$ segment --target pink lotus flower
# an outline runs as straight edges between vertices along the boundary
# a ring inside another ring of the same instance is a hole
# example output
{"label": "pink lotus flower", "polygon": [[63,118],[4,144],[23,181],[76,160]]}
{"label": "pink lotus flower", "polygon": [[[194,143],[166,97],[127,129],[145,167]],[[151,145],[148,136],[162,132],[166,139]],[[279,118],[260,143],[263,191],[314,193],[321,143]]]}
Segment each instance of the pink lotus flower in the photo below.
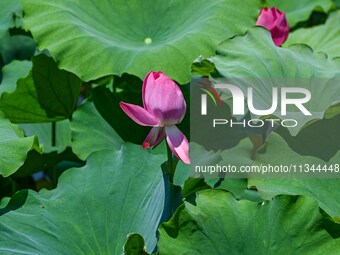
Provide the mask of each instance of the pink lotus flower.
{"label": "pink lotus flower", "polygon": [[256,25],[265,27],[265,28],[271,32],[271,35],[274,42],[276,46],[280,46],[285,42],[288,37],[289,31],[289,26],[286,17],[285,13],[280,11],[274,7],[272,8],[265,8],[261,10],[257,20]]}
{"label": "pink lotus flower", "polygon": [[189,147],[188,141],[185,136],[175,125],[181,122],[186,112],[186,104],[182,93],[177,84],[161,72],[149,72],[144,80],[142,88],[142,93],[143,107],[131,104],[120,102],[121,109],[133,120],[140,125],[153,127],[143,143],[143,148],[155,147],[166,137],[169,147],[174,155],[188,165],[190,161],[188,153]]}

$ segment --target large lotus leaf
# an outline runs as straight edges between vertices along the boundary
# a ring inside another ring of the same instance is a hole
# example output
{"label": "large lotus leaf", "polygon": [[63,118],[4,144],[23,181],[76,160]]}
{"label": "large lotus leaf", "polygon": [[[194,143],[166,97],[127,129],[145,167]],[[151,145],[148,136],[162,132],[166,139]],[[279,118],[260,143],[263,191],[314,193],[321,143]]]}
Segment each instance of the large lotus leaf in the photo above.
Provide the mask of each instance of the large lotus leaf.
{"label": "large lotus leaf", "polygon": [[[340,190],[337,188],[340,184],[340,178],[328,179],[330,172],[316,171],[317,175],[312,175],[313,171],[306,173],[303,171],[299,176],[304,178],[298,179],[294,178],[295,174],[292,166],[291,169],[291,174],[287,173],[283,173],[283,175],[275,174],[271,175],[267,172],[267,176],[287,178],[287,179],[262,179],[261,174],[257,174],[256,178],[250,180],[247,187],[256,186],[265,199],[269,199],[278,194],[308,195],[319,201],[319,206],[329,214],[333,216],[340,216],[340,204],[334,203],[340,195]],[[298,173],[300,170],[299,165],[309,164],[311,167],[314,163],[316,169],[319,164],[322,167],[326,165],[328,169],[332,165],[334,170],[335,163],[339,165],[340,159],[340,151],[328,162],[322,160],[311,156],[303,156],[291,150],[285,141],[278,135],[274,133],[267,138],[267,144],[265,153],[257,153],[254,160],[250,159],[250,152],[253,146],[251,142],[247,139],[242,140],[240,144],[234,148],[220,153],[224,160],[219,164],[224,165],[235,165],[239,170],[241,166],[249,165],[250,166],[287,166],[295,165]],[[309,179],[314,176],[323,178],[325,179]],[[339,173],[333,172],[333,177],[339,175]],[[282,185],[278,185],[281,181]]]}
{"label": "large lotus leaf", "polygon": [[32,64],[30,61],[21,61],[15,60],[10,63],[10,64],[6,65],[2,68],[3,78],[0,85],[0,95],[4,92],[12,92],[14,91],[16,87],[16,83],[18,79],[26,77],[28,75],[30,70],[31,70]]}
{"label": "large lotus leaf", "polygon": [[119,149],[123,141],[115,131],[103,118],[99,113],[92,102],[86,101],[77,109],[71,122],[72,138],[72,146],[73,150],[77,156],[81,159],[85,160],[91,153],[105,149]]}
{"label": "large lotus leaf", "polygon": [[0,175],[6,177],[12,174],[17,171],[19,167],[23,165],[27,156],[27,153],[32,150],[36,150],[37,152],[41,152],[41,148],[39,146],[37,136],[25,137],[22,131],[17,126],[10,123],[8,119],[4,118],[3,114],[0,112],[0,168]]}
{"label": "large lotus leaf", "polygon": [[2,93],[0,100],[0,108],[11,121],[17,123],[29,123],[54,121],[71,118],[73,112],[80,92],[81,80],[73,74],[63,70],[58,69],[53,59],[43,54],[33,57],[33,68],[29,75],[25,78],[18,81],[16,90],[11,93]]}
{"label": "large lotus leaf", "polygon": [[340,205],[337,201],[339,200],[340,193],[339,189],[340,183],[340,179],[308,179],[302,178],[300,179],[248,179],[248,187],[256,187],[262,198],[266,199],[270,199],[279,194],[302,195],[312,197],[318,201],[320,207],[328,213],[331,217],[340,218]]}
{"label": "large lotus leaf", "polygon": [[151,70],[157,71],[162,70],[173,79],[181,83],[189,82],[192,62],[200,55],[210,56],[214,52],[216,45],[225,39],[244,32],[250,26],[255,24],[259,8],[259,1],[248,0],[242,1],[237,0],[215,1],[196,0],[185,1],[177,0],[171,1],[155,0],[147,1],[133,0],[129,1],[121,0],[110,0],[102,2],[91,0],[78,1],[74,0],[56,1],[24,0],[23,3],[25,15],[24,19],[26,26],[32,33],[40,49],[48,49],[52,55],[59,63],[60,68],[68,70],[76,74],[86,81],[113,74],[121,75],[123,73],[133,74],[143,79],[147,72]]}
{"label": "large lotus leaf", "polygon": [[205,254],[214,255],[227,254],[234,255],[273,254],[283,255],[288,254],[311,255],[322,255],[326,254],[337,255],[340,248],[340,238],[333,239],[323,226],[323,218],[315,201],[306,197],[281,196],[274,198],[271,202],[257,203],[245,200],[238,201],[229,193],[219,190],[213,190],[198,193],[195,206],[187,202],[179,208],[171,220],[160,227],[159,254],[173,255],[182,254],[198,255]]}
{"label": "large lotus leaf", "polygon": [[[280,102],[273,115],[282,119],[293,119],[297,121],[297,126],[288,128],[293,135],[296,135],[303,126],[312,120],[318,119],[322,119],[326,110],[332,105],[340,101],[340,59],[328,59],[326,55],[321,53],[314,53],[310,48],[305,45],[293,45],[288,48],[283,48],[275,46],[268,31],[260,27],[257,27],[249,30],[245,36],[238,36],[227,40],[220,45],[218,49],[217,54],[213,59],[217,69],[223,76],[227,77],[229,82],[240,87],[246,96],[248,87],[252,87],[254,91],[253,98],[256,109],[269,109],[272,105],[272,101],[273,87],[277,87],[279,94],[282,87],[301,87],[310,91],[311,95],[311,99],[305,106],[312,115],[304,115],[296,106],[288,105],[286,115],[281,114],[281,107]],[[295,95],[298,99],[301,95]],[[288,95],[289,99],[293,96]]]}
{"label": "large lotus leaf", "polygon": [[[24,203],[18,210],[1,210],[6,213],[0,217],[0,253],[5,255],[10,254],[32,254],[36,255],[57,254],[122,254],[127,234],[134,232],[139,233],[145,238],[147,250],[152,251],[156,244],[156,232],[164,206],[164,185],[161,171],[159,166],[164,161],[163,157],[152,155],[138,146],[130,144],[124,144],[119,151],[105,150],[93,153],[88,159],[85,167],[67,170],[61,177],[57,189],[50,191],[43,190],[39,193],[29,191]],[[12,207],[19,202],[18,198],[23,192],[19,192],[11,201]]]}
{"label": "large lotus leaf", "polygon": [[319,51],[326,52],[329,57],[331,58],[340,56],[340,11],[336,11],[338,12],[331,13],[326,23],[326,24],[310,28],[302,28],[290,33],[289,37],[284,46],[287,46],[298,43],[304,43],[312,47],[314,51],[319,52]]}
{"label": "large lotus leaf", "polygon": [[15,26],[15,21],[16,17],[20,17],[21,15],[21,9],[19,0],[1,0],[0,5],[0,38],[5,34],[8,29]]}
{"label": "large lotus leaf", "polygon": [[309,18],[313,11],[325,12],[326,13],[330,11],[333,6],[333,0],[301,0],[297,1],[289,0],[281,1],[283,0],[267,0],[270,7],[275,7],[282,11],[286,12],[287,17],[290,27],[293,27],[299,22],[307,20]]}

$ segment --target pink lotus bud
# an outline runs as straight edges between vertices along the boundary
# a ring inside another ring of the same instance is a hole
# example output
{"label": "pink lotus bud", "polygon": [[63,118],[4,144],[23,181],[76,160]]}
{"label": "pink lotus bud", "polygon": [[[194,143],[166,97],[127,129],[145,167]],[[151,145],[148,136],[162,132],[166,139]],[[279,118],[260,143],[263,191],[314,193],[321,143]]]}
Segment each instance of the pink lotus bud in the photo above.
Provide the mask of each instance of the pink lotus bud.
{"label": "pink lotus bud", "polygon": [[280,46],[285,42],[288,37],[289,31],[289,26],[286,17],[285,13],[280,11],[274,7],[272,8],[265,8],[261,10],[258,19],[256,23],[257,26],[262,26],[264,27],[271,32],[271,35],[274,42],[276,46]]}
{"label": "pink lotus bud", "polygon": [[188,140],[185,136],[175,125],[181,122],[186,112],[186,104],[182,92],[175,82],[174,82],[162,72],[149,72],[145,78],[143,83],[142,92],[143,107],[122,102],[120,104],[121,109],[133,120],[140,125],[153,127],[143,143],[143,148],[155,147],[165,138],[173,154],[185,163],[189,165],[190,161],[188,150],[189,150]]}

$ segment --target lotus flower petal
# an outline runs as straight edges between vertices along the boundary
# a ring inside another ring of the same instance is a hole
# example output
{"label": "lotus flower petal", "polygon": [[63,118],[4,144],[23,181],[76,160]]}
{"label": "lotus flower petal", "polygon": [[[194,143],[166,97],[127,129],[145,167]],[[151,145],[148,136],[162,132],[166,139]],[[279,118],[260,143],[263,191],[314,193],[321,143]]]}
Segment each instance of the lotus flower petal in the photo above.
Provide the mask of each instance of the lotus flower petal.
{"label": "lotus flower petal", "polygon": [[189,150],[189,144],[187,139],[183,133],[174,125],[170,126],[165,126],[166,138],[167,142],[171,150],[174,155],[185,163],[190,165]]}
{"label": "lotus flower petal", "polygon": [[153,127],[147,136],[142,145],[143,148],[157,147],[161,141],[165,138],[165,131],[163,127]]}
{"label": "lotus flower petal", "polygon": [[162,72],[149,72],[144,80],[142,92],[144,108],[157,118],[164,125],[172,125],[177,124],[182,121],[186,111],[186,104],[182,93],[178,85],[169,78]]}
{"label": "lotus flower petal", "polygon": [[285,42],[288,37],[289,33],[289,26],[284,12],[282,12],[277,9],[273,7],[274,8],[266,8],[262,9],[257,20],[256,25],[265,27],[267,29],[271,32],[272,38],[275,44],[275,45],[280,46]]}
{"label": "lotus flower petal", "polygon": [[150,113],[145,109],[139,106],[122,102],[120,102],[120,106],[123,111],[133,120],[140,125],[145,126],[157,126],[159,125],[159,121]]}

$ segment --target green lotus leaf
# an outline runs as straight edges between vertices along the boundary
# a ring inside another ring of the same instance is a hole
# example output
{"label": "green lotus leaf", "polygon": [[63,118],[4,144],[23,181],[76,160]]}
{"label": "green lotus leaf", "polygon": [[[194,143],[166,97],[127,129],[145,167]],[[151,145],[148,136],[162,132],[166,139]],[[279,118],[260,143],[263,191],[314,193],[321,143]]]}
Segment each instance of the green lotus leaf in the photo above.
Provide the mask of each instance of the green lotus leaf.
{"label": "green lotus leaf", "polygon": [[[293,119],[297,121],[296,126],[292,126],[288,128],[292,135],[296,135],[302,127],[314,120],[322,118],[329,107],[340,102],[340,59],[329,59],[324,53],[314,53],[310,48],[305,45],[293,45],[288,48],[276,47],[272,41],[270,33],[266,30],[260,27],[256,27],[249,30],[245,36],[238,36],[227,40],[220,45],[217,52],[217,56],[213,57],[214,62],[218,71],[226,78],[229,83],[240,86],[246,96],[248,87],[252,87],[254,91],[253,96],[254,104],[256,109],[269,109],[272,105],[273,86],[277,88],[279,94],[282,87],[299,87],[309,90],[311,94],[311,99],[304,106],[312,114],[309,116],[303,114],[296,106],[288,105],[286,115],[281,114],[281,105],[279,104],[273,115],[282,119]],[[301,98],[301,94],[294,97]],[[290,94],[289,98],[293,98]]]}
{"label": "green lotus leaf", "polygon": [[[24,131],[27,136],[33,135],[37,135],[39,139],[40,144],[43,145],[44,153],[49,153],[55,151],[60,153],[66,149],[66,148],[71,146],[71,135],[70,120],[63,120],[53,123],[44,123],[24,124],[20,124],[20,126]],[[53,140],[53,138],[53,132],[55,136]]]}
{"label": "green lotus leaf", "polygon": [[247,179],[228,178],[224,178],[220,185],[219,185],[215,188],[226,190],[230,192],[238,199],[247,199],[251,201],[258,202],[264,201],[262,197],[261,199],[260,193],[256,190],[247,188]]}
{"label": "green lotus leaf", "polygon": [[18,170],[14,175],[14,177],[23,177],[28,176],[36,172],[46,170],[50,170],[62,161],[78,162],[79,160],[72,151],[71,146],[71,133],[70,124],[69,120],[65,120],[52,123],[44,123],[22,124],[18,125],[22,128],[26,136],[37,135],[39,142],[43,149],[43,154],[40,154],[34,151],[30,151],[24,164]]}
{"label": "green lotus leaf", "polygon": [[14,60],[9,64],[4,66],[2,70],[3,76],[3,78],[0,85],[0,95],[4,92],[9,92],[9,93],[14,91],[16,87],[16,83],[18,79],[26,77],[29,73],[32,67],[32,63],[29,61],[22,61]]}
{"label": "green lotus leaf", "polygon": [[331,217],[338,218],[340,217],[340,204],[333,201],[337,201],[340,195],[339,188],[340,182],[340,178],[334,179],[310,179],[302,178],[300,179],[248,179],[248,187],[256,187],[262,198],[271,200],[274,197],[279,194],[300,195],[311,197],[318,201],[320,207],[330,215]]}
{"label": "green lotus leaf", "polygon": [[[277,254],[322,255],[326,254],[337,255],[340,248],[340,239],[331,236],[323,225],[324,220],[315,201],[307,197],[279,196],[269,202],[257,203],[245,200],[236,200],[231,193],[219,190],[211,190],[198,193],[195,206],[185,201],[170,221],[161,225],[159,229],[160,234],[159,241],[159,254],[173,255],[182,254],[198,255],[205,254],[213,255],[228,254],[232,255]],[[333,222],[332,226],[337,225]]]}
{"label": "green lotus leaf", "polygon": [[296,1],[288,0],[284,1],[280,0],[267,0],[270,7],[275,7],[282,11],[286,12],[286,14],[290,27],[294,27],[297,23],[303,21],[308,20],[313,11],[317,11],[327,13],[332,9],[333,5],[333,0],[302,0]]}
{"label": "green lotus leaf", "polygon": [[24,21],[27,29],[31,31],[39,49],[48,49],[59,64],[60,68],[73,72],[86,81],[99,78],[107,75],[129,73],[137,76],[143,79],[147,72],[162,70],[173,79],[181,83],[189,82],[192,62],[200,55],[208,57],[212,55],[218,43],[237,34],[242,34],[250,26],[255,24],[260,6],[258,1],[248,0],[243,1],[233,0],[221,1],[217,0],[207,1],[201,0],[179,1],[164,1],[158,0],[146,1],[132,0],[128,2],[121,0],[110,0],[103,2],[91,0],[84,0],[80,2],[75,0],[55,1],[25,0],[23,2],[25,16]]}
{"label": "green lotus leaf", "polygon": [[[0,202],[0,209],[7,206],[10,200],[10,197],[4,197]],[[1,184],[3,184],[2,182]],[[1,187],[2,189],[2,186]]]}
{"label": "green lotus leaf", "polygon": [[340,57],[340,11],[337,11],[330,14],[325,24],[309,28],[302,28],[295,31],[290,34],[288,39],[284,45],[284,47],[294,44],[299,43],[304,43],[312,47],[315,52],[326,52],[329,58]]}
{"label": "green lotus leaf", "polygon": [[[300,155],[291,149],[283,138],[277,134],[274,133],[267,137],[265,148],[265,151],[258,151],[254,159],[251,159],[250,155],[253,147],[253,145],[248,138],[242,140],[240,144],[231,149],[222,151],[220,154],[223,159],[220,165],[233,165],[238,167],[246,165],[253,166],[267,165],[278,166],[285,166],[306,164],[323,165],[339,164],[340,160],[340,151],[337,152],[328,162],[316,157]],[[307,171],[308,170],[300,172],[300,168],[291,168],[291,173],[283,173],[282,177],[296,177],[298,176],[311,177],[310,173],[315,176],[310,170],[309,175]],[[318,177],[326,178],[334,175],[337,172],[330,172],[320,171]],[[274,173],[274,177],[278,177],[278,174]],[[269,171],[266,177],[270,176]],[[257,174],[256,177],[260,177],[262,176]],[[250,173],[248,177],[252,177]]]}
{"label": "green lotus leaf", "polygon": [[85,160],[91,153],[105,149],[119,149],[123,141],[115,131],[105,120],[99,113],[92,102],[86,101],[77,109],[71,122],[72,138],[72,147],[74,152],[80,159]]}
{"label": "green lotus leaf", "polygon": [[326,118],[324,119],[330,119],[336,116],[340,111],[340,103],[338,103],[334,105],[329,108],[328,109],[326,112],[324,117]]}
{"label": "green lotus leaf", "polygon": [[197,75],[204,76],[208,76],[216,72],[214,64],[208,59],[207,59],[202,56],[201,56],[195,60],[192,65],[192,74]]}
{"label": "green lotus leaf", "polygon": [[[47,186],[51,188],[55,185],[57,181],[57,177],[67,168],[75,166],[82,166],[83,164],[72,151],[73,150],[69,147],[59,154],[56,150],[48,153],[40,153],[34,150],[29,151],[26,159],[23,165],[13,174],[13,178],[23,178],[28,177],[37,172],[42,171],[46,171],[45,173],[51,177],[51,182],[48,182]],[[36,187],[40,188],[39,180]],[[45,185],[44,188],[48,188]]]}
{"label": "green lotus leaf", "polygon": [[4,64],[8,64],[12,61],[16,59],[19,60],[30,60],[33,56],[35,52],[36,48],[36,44],[34,40],[29,36],[25,35],[11,35],[8,33],[1,38],[0,39],[0,57],[1,57]]}
{"label": "green lotus leaf", "polygon": [[[253,146],[249,139],[242,140],[240,144],[232,149],[223,151],[221,154],[223,161],[219,164],[224,165],[235,165],[239,170],[241,166],[269,166],[287,166],[296,165],[297,173],[291,168],[291,173],[276,174],[270,175],[268,172],[266,177],[278,177],[275,179],[262,179],[259,174],[253,179],[249,174],[248,187],[254,186],[258,189],[263,198],[269,199],[279,194],[300,195],[307,195],[312,197],[319,202],[320,207],[332,216],[340,216],[340,208],[339,204],[334,202],[340,195],[339,189],[337,188],[340,184],[340,178],[328,179],[330,172],[320,171],[315,171],[316,175],[311,175],[313,171],[306,173],[303,168],[302,174],[297,175],[300,170],[299,166],[307,164],[321,167],[327,166],[328,168],[332,165],[333,167],[340,162],[340,151],[327,162],[315,157],[307,156],[303,156],[293,151],[283,139],[277,134],[273,133],[267,139],[267,144],[265,153],[257,153],[254,160],[250,159],[250,153]],[[333,177],[339,173],[333,172]],[[311,179],[313,176],[320,179]],[[298,176],[302,177],[301,179],[295,178]]]}
{"label": "green lotus leaf", "polygon": [[0,209],[0,253],[4,255],[15,254],[33,254],[37,255],[56,254],[101,254],[110,255],[123,253],[123,246],[129,233],[138,233],[144,237],[147,251],[152,251],[156,244],[156,232],[164,206],[164,183],[159,165],[164,161],[163,157],[152,155],[138,146],[130,144],[124,144],[119,151],[107,150],[93,153],[88,159],[86,165],[81,168],[73,168],[64,172],[59,180],[58,187],[51,191],[43,190],[39,193],[32,191],[21,191],[14,196],[6,208]]}
{"label": "green lotus leaf", "polygon": [[58,68],[56,62],[50,57],[44,54],[40,54],[33,58],[32,76],[36,87],[38,99],[40,104],[45,110],[48,117],[52,118],[56,116],[62,116],[65,118],[71,118],[73,112],[77,103],[80,92],[80,88],[83,82],[74,74]]}
{"label": "green lotus leaf", "polygon": [[11,93],[2,93],[0,100],[0,110],[4,112],[6,117],[15,123],[34,123],[56,121],[71,118],[73,112],[80,92],[81,80],[73,74],[59,69],[53,59],[43,54],[41,54],[34,57],[32,70],[29,75],[25,78],[18,80],[16,90]]}
{"label": "green lotus leaf", "polygon": [[11,93],[4,92],[1,96],[0,101],[0,110],[4,112],[5,116],[10,119],[14,123],[20,123],[43,122],[54,121],[63,119],[61,116],[51,119],[46,116],[46,112],[39,103],[37,93],[31,71],[28,76],[24,78],[18,80],[16,90]]}
{"label": "green lotus leaf", "polygon": [[336,4],[337,8],[340,8],[340,0],[334,0],[335,4]]}
{"label": "green lotus leaf", "polygon": [[16,19],[21,17],[22,9],[21,11],[20,1],[18,0],[1,0],[0,5],[0,38],[6,33],[8,29],[16,26]]}
{"label": "green lotus leaf", "polygon": [[36,136],[25,137],[23,131],[19,129],[16,125],[11,124],[9,120],[5,118],[0,111],[0,156],[0,175],[5,177],[9,176],[17,171],[24,163],[28,152],[32,150],[36,150],[37,152],[41,153],[41,149],[39,146],[38,140]]}

